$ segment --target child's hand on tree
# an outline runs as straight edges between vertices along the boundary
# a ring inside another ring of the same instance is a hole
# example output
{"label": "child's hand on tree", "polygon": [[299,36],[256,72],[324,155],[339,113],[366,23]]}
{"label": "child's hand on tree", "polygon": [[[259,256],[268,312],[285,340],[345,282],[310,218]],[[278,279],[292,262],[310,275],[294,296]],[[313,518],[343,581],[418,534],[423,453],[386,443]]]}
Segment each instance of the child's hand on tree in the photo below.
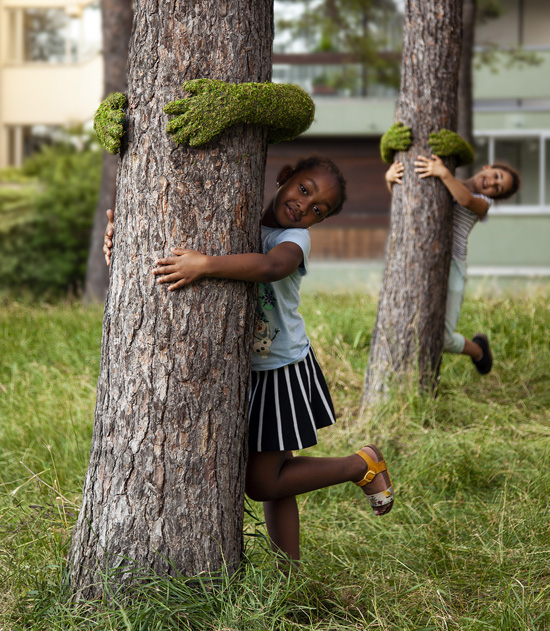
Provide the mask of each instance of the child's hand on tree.
{"label": "child's hand on tree", "polygon": [[171,248],[171,252],[176,256],[160,259],[155,262],[156,267],[153,271],[154,275],[159,276],[156,283],[173,283],[167,288],[171,291],[182,287],[196,281],[205,276],[205,264],[208,258],[207,256],[195,250],[179,248]]}
{"label": "child's hand on tree", "polygon": [[109,95],[100,105],[95,113],[93,126],[102,147],[112,155],[120,152],[121,139],[124,133],[123,125],[125,120],[125,114],[124,109],[127,102],[126,96],[118,91]]}
{"label": "child's hand on tree", "polygon": [[393,160],[393,156],[396,151],[407,151],[412,143],[411,127],[403,125],[401,122],[395,122],[382,137],[380,143],[380,148],[381,156],[384,162],[391,163]]}
{"label": "child's hand on tree", "polygon": [[415,167],[415,172],[419,174],[419,178],[422,179],[428,177],[437,177],[441,178],[450,173],[449,171],[441,159],[436,155],[432,155],[431,158],[419,155],[414,162]]}
{"label": "child's hand on tree", "polygon": [[402,162],[396,161],[390,165],[385,174],[385,180],[391,191],[392,184],[402,184],[402,179],[404,171],[404,166]]}
{"label": "child's hand on tree", "polygon": [[256,83],[229,84],[219,80],[197,79],[184,82],[181,88],[193,96],[168,103],[164,108],[165,113],[176,116],[167,124],[166,131],[178,144],[186,143],[192,146],[199,146],[207,143],[229,127],[239,124],[257,124],[268,128],[269,134],[268,140],[273,143],[292,139],[307,129],[313,120],[314,112],[314,105],[309,95],[297,86],[288,84]]}
{"label": "child's hand on tree", "polygon": [[442,129],[429,135],[428,143],[434,154],[441,156],[455,156],[457,160],[457,165],[460,166],[470,164],[474,161],[474,152],[470,144],[466,142],[463,138],[453,131],[446,129]]}
{"label": "child's hand on tree", "polygon": [[108,219],[108,223],[105,230],[104,237],[104,241],[103,250],[105,257],[106,263],[109,267],[111,259],[111,249],[113,245],[114,227],[114,211],[110,209],[106,211]]}

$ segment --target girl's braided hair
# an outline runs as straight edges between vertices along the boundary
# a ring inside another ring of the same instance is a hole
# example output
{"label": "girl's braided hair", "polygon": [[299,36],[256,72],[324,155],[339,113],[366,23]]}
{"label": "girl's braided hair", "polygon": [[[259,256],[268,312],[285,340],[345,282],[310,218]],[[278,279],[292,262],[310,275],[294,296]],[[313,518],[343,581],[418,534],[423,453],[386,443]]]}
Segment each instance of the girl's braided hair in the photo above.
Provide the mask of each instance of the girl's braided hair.
{"label": "girl's braided hair", "polygon": [[347,197],[346,185],[346,181],[340,170],[330,159],[319,156],[312,156],[301,160],[292,168],[292,175],[302,171],[315,168],[321,168],[329,172],[335,176],[338,182],[340,189],[340,201],[338,205],[328,216],[332,216],[338,214],[342,211],[344,203]]}

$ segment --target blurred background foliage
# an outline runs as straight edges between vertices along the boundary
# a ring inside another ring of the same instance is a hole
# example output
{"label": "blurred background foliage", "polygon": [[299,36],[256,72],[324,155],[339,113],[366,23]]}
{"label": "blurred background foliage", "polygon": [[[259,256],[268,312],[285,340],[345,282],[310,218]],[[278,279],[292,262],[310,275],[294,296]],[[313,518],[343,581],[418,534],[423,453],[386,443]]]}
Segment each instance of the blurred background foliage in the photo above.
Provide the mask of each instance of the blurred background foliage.
{"label": "blurred background foliage", "polygon": [[35,299],[54,299],[80,294],[84,282],[91,230],[100,185],[101,163],[101,152],[93,134],[80,129],[69,130],[62,142],[44,146],[24,162],[23,167],[0,170],[0,259],[0,294]]}

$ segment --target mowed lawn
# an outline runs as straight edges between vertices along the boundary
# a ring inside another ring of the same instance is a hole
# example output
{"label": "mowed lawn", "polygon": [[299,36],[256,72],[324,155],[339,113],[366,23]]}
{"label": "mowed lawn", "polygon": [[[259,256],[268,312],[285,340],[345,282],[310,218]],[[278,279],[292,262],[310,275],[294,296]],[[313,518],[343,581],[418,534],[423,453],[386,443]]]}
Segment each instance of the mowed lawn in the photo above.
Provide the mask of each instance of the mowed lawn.
{"label": "mowed lawn", "polygon": [[299,497],[303,563],[289,574],[279,570],[266,542],[261,506],[250,501],[246,506],[243,570],[234,576],[166,579],[135,571],[138,584],[129,596],[106,582],[105,599],[95,603],[71,603],[66,587],[63,563],[77,511],[90,448],[101,341],[102,309],[74,303],[41,306],[4,302],[0,309],[0,631],[88,629],[109,630],[350,630],[369,629],[550,630],[550,290],[529,295],[466,300],[460,328],[468,337],[481,330],[489,335],[495,356],[494,371],[486,377],[479,376],[468,358],[444,355],[437,397],[426,397],[400,392],[362,418],[357,415],[376,311],[376,296],[305,294],[302,310],[317,354],[331,388],[340,422],[320,432],[320,443],[307,455],[344,455],[375,441],[386,455],[396,492],[396,504],[389,515],[375,519],[360,489],[349,483]]}

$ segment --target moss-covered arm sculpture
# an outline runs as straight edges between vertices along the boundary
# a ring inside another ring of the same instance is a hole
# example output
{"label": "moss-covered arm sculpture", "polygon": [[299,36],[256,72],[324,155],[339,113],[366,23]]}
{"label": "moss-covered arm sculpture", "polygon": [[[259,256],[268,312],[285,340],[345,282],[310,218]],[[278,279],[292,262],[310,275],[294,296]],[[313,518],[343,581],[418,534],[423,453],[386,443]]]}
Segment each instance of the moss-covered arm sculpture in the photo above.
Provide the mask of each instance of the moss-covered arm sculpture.
{"label": "moss-covered arm sculpture", "polygon": [[290,84],[256,83],[229,84],[219,80],[197,79],[184,82],[181,87],[192,96],[168,103],[163,109],[167,114],[176,116],[167,125],[167,133],[178,143],[187,143],[193,146],[203,145],[231,126],[239,124],[257,124],[268,128],[268,139],[271,144],[292,139],[304,132],[312,123],[315,111],[314,104],[310,96],[298,86]]}
{"label": "moss-covered arm sculpture", "polygon": [[[192,96],[166,104],[164,110],[167,114],[176,116],[167,124],[166,130],[176,143],[198,146],[207,143],[229,127],[239,124],[256,124],[269,128],[268,139],[270,143],[291,140],[308,129],[314,118],[315,107],[311,97],[299,87],[291,84],[255,83],[229,84],[218,80],[199,79],[184,82],[182,88]],[[125,117],[126,96],[121,93],[113,93],[102,102],[94,116],[94,127],[100,143],[107,151],[114,154],[119,152],[121,139],[124,133],[123,125]]]}
{"label": "moss-covered arm sculpture", "polygon": [[116,92],[110,94],[100,105],[95,113],[93,126],[102,147],[111,154],[117,154],[120,150],[121,139],[124,133],[123,125],[125,120],[125,114],[124,109],[127,102],[126,96],[122,93]]}
{"label": "moss-covered arm sculpture", "polygon": [[472,146],[456,133],[447,129],[442,129],[438,132],[435,132],[429,135],[428,143],[434,154],[441,157],[454,155],[457,161],[457,166],[461,166],[471,164],[474,160],[474,152]]}
{"label": "moss-covered arm sculpture", "polygon": [[[435,132],[429,135],[428,143],[434,154],[440,156],[455,156],[457,160],[457,165],[460,166],[472,163],[474,160],[474,152],[470,144],[466,142],[463,138],[453,131],[446,129],[442,129],[438,132]],[[397,122],[382,136],[380,144],[381,157],[385,162],[390,163],[393,161],[393,156],[396,151],[407,151],[412,143],[412,137],[410,127],[404,125],[400,122]]]}
{"label": "moss-covered arm sculpture", "polygon": [[380,143],[380,150],[383,161],[389,163],[393,162],[393,156],[396,151],[407,151],[412,143],[412,135],[409,127],[400,122],[395,122],[382,137]]}

